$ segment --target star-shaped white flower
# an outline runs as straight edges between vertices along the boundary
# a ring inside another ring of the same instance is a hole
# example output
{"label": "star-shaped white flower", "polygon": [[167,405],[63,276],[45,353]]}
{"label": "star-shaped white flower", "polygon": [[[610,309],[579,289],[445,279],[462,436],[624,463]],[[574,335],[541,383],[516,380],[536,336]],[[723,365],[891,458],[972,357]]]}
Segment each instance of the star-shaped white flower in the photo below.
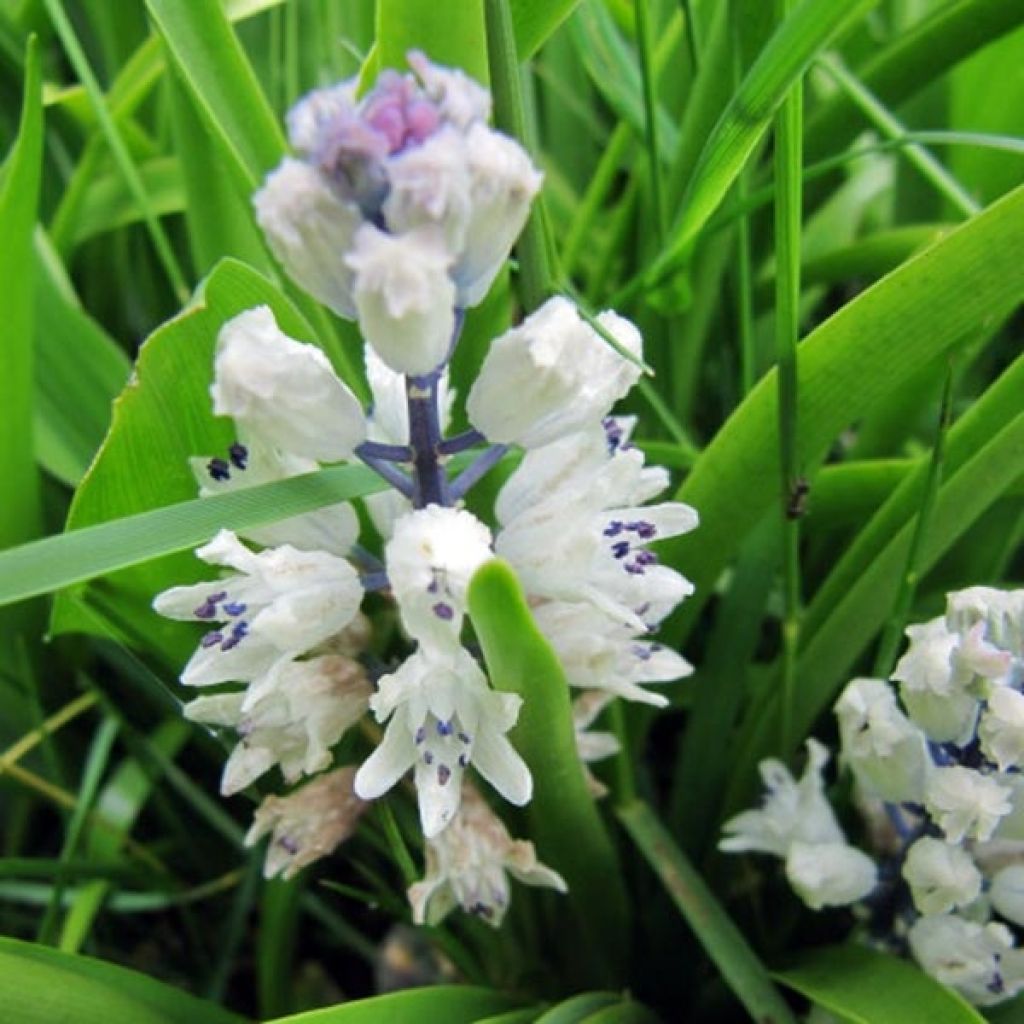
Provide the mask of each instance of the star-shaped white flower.
{"label": "star-shaped white flower", "polygon": [[156,597],[153,608],[165,617],[209,623],[214,628],[206,634],[181,675],[183,684],[200,686],[231,681],[260,681],[248,690],[247,705],[273,685],[274,671],[289,660],[312,649],[342,631],[357,614],[363,592],[356,572],[346,561],[325,552],[301,551],[286,545],[254,553],[244,546],[231,531],[223,530],[196,553],[203,561],[235,570],[218,580],[169,589]]}
{"label": "star-shaped white flower", "polygon": [[504,734],[515,724],[522,700],[518,696],[492,690],[476,662],[462,648],[432,649],[422,646],[393,673],[383,677],[370,704],[379,722],[388,722],[383,741],[360,768],[355,783],[357,794],[369,801],[388,791],[408,769],[414,767],[421,822],[425,836],[434,837],[451,822],[459,808],[462,773],[471,764],[504,798],[519,806],[528,802],[532,794],[532,780],[527,766]]}

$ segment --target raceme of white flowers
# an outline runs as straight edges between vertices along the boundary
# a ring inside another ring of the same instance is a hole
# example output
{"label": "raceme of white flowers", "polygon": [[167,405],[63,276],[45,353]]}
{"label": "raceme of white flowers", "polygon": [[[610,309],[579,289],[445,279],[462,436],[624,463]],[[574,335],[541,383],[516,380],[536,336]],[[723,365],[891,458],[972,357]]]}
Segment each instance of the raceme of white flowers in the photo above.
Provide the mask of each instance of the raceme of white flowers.
{"label": "raceme of white flowers", "polygon": [[841,759],[853,773],[857,799],[873,848],[870,856],[848,843],[825,796],[823,772],[829,754],[818,741],[808,740],[808,763],[799,782],[776,760],[761,763],[766,792],[761,809],[747,811],[727,821],[720,847],[727,852],[756,851],[783,858],[788,882],[809,907],[854,905],[866,941],[897,953],[909,952],[925,971],[979,1005],[991,1005],[1024,991],[1024,954],[1017,931],[1024,923],[1024,592],[975,587],[948,595],[946,615],[906,630],[910,643],[888,681],[862,678],[849,683],[835,705],[841,741]]}
{"label": "raceme of white flowers", "polygon": [[[169,589],[154,601],[160,614],[203,623],[207,629],[180,679],[206,691],[184,709],[189,719],[238,734],[221,779],[224,795],[282,780],[288,792],[263,798],[246,842],[270,836],[265,872],[289,877],[351,836],[364,809],[411,772],[425,844],[426,876],[409,891],[415,921],[435,922],[456,905],[498,926],[509,904],[509,878],[565,891],[563,878],[538,861],[532,843],[511,838],[478,786],[518,806],[531,800],[534,779],[508,735],[520,716],[522,698],[493,689],[478,658],[464,644],[467,592],[474,573],[497,554],[517,572],[541,630],[558,654],[575,694],[573,713],[580,764],[594,796],[604,791],[586,766],[619,750],[614,735],[590,729],[615,697],[664,706],[665,697],[646,687],[686,677],[691,666],[648,636],[693,588],[683,576],[660,563],[650,544],[695,528],[696,512],[671,500],[651,503],[668,488],[669,478],[629,442],[634,421],[610,413],[638,379],[642,340],[635,326],[610,311],[598,315],[599,332],[566,298],[554,297],[493,342],[465,402],[471,431],[445,438],[453,401],[447,373],[467,308],[483,300],[525,222],[542,177],[518,143],[489,127],[490,95],[460,71],[443,68],[412,52],[409,75],[386,70],[362,99],[351,82],[311,93],[292,110],[287,121],[293,151],[254,197],[258,221],[289,276],[339,315],[359,321],[372,404],[366,411],[317,347],[285,336],[268,306],[247,310],[223,325],[216,343],[211,392],[214,413],[232,419],[237,439],[227,450],[191,459],[202,497],[312,472],[323,463],[359,459],[378,473],[389,489],[366,500],[367,511],[383,541],[381,559],[359,545],[359,518],[345,502],[234,534],[225,529],[195,553],[222,573],[214,581]],[[409,655],[368,672],[369,621],[359,610],[369,590],[394,598]],[[525,453],[496,498],[494,530],[462,507],[466,492],[514,447]],[[361,764],[339,764],[338,743],[358,723],[378,744]],[[453,475],[449,459],[461,452],[465,469]]]}

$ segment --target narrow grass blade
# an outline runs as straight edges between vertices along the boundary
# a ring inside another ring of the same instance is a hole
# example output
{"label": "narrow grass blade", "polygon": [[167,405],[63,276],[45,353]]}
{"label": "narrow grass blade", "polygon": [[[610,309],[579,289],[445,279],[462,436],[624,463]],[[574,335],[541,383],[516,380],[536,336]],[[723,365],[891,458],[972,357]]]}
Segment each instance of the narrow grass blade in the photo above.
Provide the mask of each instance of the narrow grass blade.
{"label": "narrow grass blade", "polygon": [[266,1021],[265,1024],[380,1024],[385,1021],[389,1024],[423,1024],[428,1021],[444,1022],[448,1024],[474,1024],[482,1017],[505,1011],[515,1006],[516,1001],[503,993],[478,987],[441,985],[403,991],[350,1002],[320,1010],[315,1010]]}
{"label": "narrow grass blade", "polygon": [[664,886],[670,898],[682,914],[718,970],[755,1021],[771,1021],[777,1024],[795,1024],[795,1018],[773,985],[767,972],[739,930],[722,908],[700,875],[687,860],[647,805],[637,800],[618,808],[617,813],[624,826]]}
{"label": "narrow grass blade", "polygon": [[461,67],[474,78],[486,83],[488,79],[487,55],[485,36],[484,9],[482,0],[467,0],[449,6],[443,19],[438,17],[437,4],[432,0],[377,0],[377,43],[380,67],[406,67],[405,57],[409,49],[420,49],[434,62]]}

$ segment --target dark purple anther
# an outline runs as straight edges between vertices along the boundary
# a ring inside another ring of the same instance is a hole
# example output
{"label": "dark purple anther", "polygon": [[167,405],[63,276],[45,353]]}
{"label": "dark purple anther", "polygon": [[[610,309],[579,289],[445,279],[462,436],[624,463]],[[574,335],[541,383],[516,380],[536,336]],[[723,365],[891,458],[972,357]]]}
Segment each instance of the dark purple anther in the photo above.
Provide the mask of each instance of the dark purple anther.
{"label": "dark purple anther", "polygon": [[439,735],[443,737],[450,736],[454,730],[454,727],[451,721],[446,722],[444,721],[438,720],[436,724],[436,728]]}
{"label": "dark purple anther", "polygon": [[230,479],[230,469],[227,461],[221,458],[212,458],[207,465],[207,470],[210,477],[214,480],[219,482],[223,482]]}
{"label": "dark purple anther", "polygon": [[288,854],[295,856],[300,851],[300,845],[293,839],[289,836],[282,836],[277,841],[278,845],[282,847]]}
{"label": "dark purple anther", "polygon": [[247,605],[240,602],[223,603],[223,612],[228,615],[234,617],[239,615],[245,612]]}
{"label": "dark purple anther", "polygon": [[248,624],[243,621],[234,624],[230,635],[221,643],[221,650],[226,651],[230,650],[239,644],[244,637],[248,634]]}
{"label": "dark purple anther", "polygon": [[454,617],[454,611],[451,606],[443,602],[439,602],[433,606],[432,610],[437,617],[444,621],[452,621]]}
{"label": "dark purple anther", "polygon": [[431,594],[435,594],[439,592],[439,583],[435,577],[427,587],[427,592]]}
{"label": "dark purple anther", "polygon": [[658,560],[657,555],[650,551],[646,550],[637,551],[635,559],[637,565],[646,566],[657,564]]}
{"label": "dark purple anther", "polygon": [[442,786],[446,785],[450,779],[451,775],[451,771],[445,763],[438,764],[437,773],[438,784]]}
{"label": "dark purple anther", "polygon": [[638,536],[643,540],[651,540],[656,536],[657,530],[652,522],[642,521],[632,525]]}
{"label": "dark purple anther", "polygon": [[611,550],[616,559],[622,559],[630,552],[630,543],[627,541],[619,541],[612,545]]}
{"label": "dark purple anther", "polygon": [[461,767],[464,768],[468,767],[469,762],[467,754],[460,754],[458,758],[458,762]]}
{"label": "dark purple anther", "polygon": [[423,755],[423,760],[425,764],[429,766],[433,764],[434,756],[432,752],[428,750],[426,750]]}
{"label": "dark purple anther", "polygon": [[422,744],[425,740],[426,736],[426,732],[425,727],[421,726],[417,728],[414,737],[415,743],[418,745]]}
{"label": "dark purple anther", "polygon": [[645,571],[642,565],[634,563],[626,563],[623,567],[628,574],[633,575],[644,575]]}
{"label": "dark purple anther", "polygon": [[606,527],[603,532],[603,536],[611,538],[617,536],[621,533],[624,528],[624,524],[620,521],[613,519]]}
{"label": "dark purple anther", "polygon": [[214,631],[204,635],[201,641],[201,647],[205,648],[209,648],[221,643],[224,638],[222,633],[218,631]]}
{"label": "dark purple anther", "polygon": [[209,620],[215,618],[217,613],[216,605],[209,598],[205,603],[195,608],[193,614],[197,619],[204,620]]}
{"label": "dark purple anther", "polygon": [[471,737],[467,733],[463,732],[459,732],[457,738],[463,743],[468,745],[471,741]]}
{"label": "dark purple anther", "polygon": [[228,450],[229,460],[234,466],[240,470],[246,470],[249,453],[247,447],[238,442],[234,442]]}

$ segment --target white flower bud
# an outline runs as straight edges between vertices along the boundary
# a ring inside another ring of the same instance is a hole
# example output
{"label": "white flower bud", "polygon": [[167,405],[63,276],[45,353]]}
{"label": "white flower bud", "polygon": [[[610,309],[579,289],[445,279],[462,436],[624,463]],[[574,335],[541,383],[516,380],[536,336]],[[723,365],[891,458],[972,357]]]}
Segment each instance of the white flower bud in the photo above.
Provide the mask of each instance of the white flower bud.
{"label": "white flower bud", "polygon": [[994,923],[983,925],[952,915],[920,917],[907,933],[911,952],[924,971],[940,982],[955,989],[975,1005],[992,1005],[1012,996],[1024,986],[1021,953],[1015,949],[1012,933],[1005,925]]}
{"label": "white flower bud", "polygon": [[284,797],[270,796],[265,798],[255,813],[253,824],[244,839],[247,846],[255,845],[263,836],[272,833],[264,866],[264,876],[270,878],[279,874],[286,880],[292,878],[305,866],[330,853],[354,832],[359,818],[367,806],[355,794],[352,787],[354,774],[353,767],[344,767],[319,777]]}
{"label": "white flower bud", "polygon": [[357,206],[339,198],[315,168],[303,162],[288,158],[266,180],[265,184],[253,197],[257,221],[264,233],[271,249],[289,276],[301,287],[340,316],[353,320],[357,312],[352,297],[353,275],[344,258],[363,219]]}
{"label": "white flower bud", "polygon": [[233,417],[243,433],[282,451],[315,460],[334,461],[350,458],[356,446],[365,438],[365,420],[358,400],[337,376],[324,353],[313,345],[301,343],[286,336],[278,327],[270,309],[262,305],[234,317],[220,329],[215,358],[215,375],[211,390],[215,414]]}
{"label": "white flower bud", "polygon": [[1015,863],[1007,866],[998,871],[993,878],[989,894],[992,905],[997,913],[1018,926],[1024,926],[1024,863]]}
{"label": "white flower bud", "polygon": [[[628,392],[640,375],[640,369],[617,352],[579,316],[574,305],[563,297],[551,298],[517,327],[494,339],[467,400],[467,414],[471,422],[493,442],[514,443],[533,449],[593,425],[608,413],[614,403]],[[597,318],[625,349],[640,357],[643,341],[634,325],[608,311]]]}
{"label": "white flower bud", "polygon": [[996,762],[1001,771],[1019,766],[1024,759],[1024,694],[1007,687],[996,687],[990,695],[980,723],[979,732],[983,752]]}
{"label": "white flower bud", "polygon": [[981,893],[982,877],[971,856],[962,848],[931,837],[924,837],[915,841],[908,851],[902,870],[903,876],[911,888],[915,906],[922,914],[940,914],[972,903]]}
{"label": "white flower bud", "polygon": [[474,306],[483,300],[526,222],[533,198],[540,189],[543,177],[533,166],[527,153],[516,141],[477,122],[471,126],[465,136],[465,146],[470,182],[471,211],[464,242],[453,270],[453,276],[458,286],[458,303],[462,308]]}
{"label": "white flower bud", "polygon": [[467,511],[431,505],[411,512],[395,522],[394,533],[385,550],[386,567],[390,584],[398,603],[403,623],[410,634],[421,642],[443,647],[458,646],[470,579],[478,568],[493,557],[490,530]]}
{"label": "white flower bud", "polygon": [[792,844],[785,860],[785,868],[787,879],[801,900],[810,908],[817,910],[827,906],[843,906],[859,901],[873,890],[877,882],[877,870],[875,864],[866,854],[844,842],[810,844],[798,841]]}
{"label": "white flower bud", "polygon": [[357,233],[354,246],[345,259],[355,273],[354,292],[360,327],[365,337],[385,363],[397,372],[413,376],[426,374],[435,369],[446,359],[454,328],[455,289],[448,274],[451,257],[437,233],[429,229],[419,229],[400,236],[389,235],[366,223]]}
{"label": "white flower bud", "polygon": [[924,736],[897,707],[895,697],[887,683],[871,679],[855,679],[847,685],[835,706],[841,737],[843,754],[861,784],[886,800],[894,802],[920,802],[931,762],[928,756]]}
{"label": "white flower bud", "polygon": [[910,640],[909,649],[898,662],[892,677],[902,683],[900,694],[911,718],[933,740],[938,743],[953,742],[961,745],[972,736],[977,716],[978,700],[965,689],[970,679],[954,669],[953,657],[960,638],[948,632],[944,619],[938,618],[925,624],[907,627],[906,634]]}
{"label": "white flower bud", "polygon": [[966,838],[984,841],[991,837],[1001,819],[1011,811],[1012,788],[991,777],[961,766],[935,768],[928,779],[924,802],[929,812],[944,832],[948,843],[960,843]]}

